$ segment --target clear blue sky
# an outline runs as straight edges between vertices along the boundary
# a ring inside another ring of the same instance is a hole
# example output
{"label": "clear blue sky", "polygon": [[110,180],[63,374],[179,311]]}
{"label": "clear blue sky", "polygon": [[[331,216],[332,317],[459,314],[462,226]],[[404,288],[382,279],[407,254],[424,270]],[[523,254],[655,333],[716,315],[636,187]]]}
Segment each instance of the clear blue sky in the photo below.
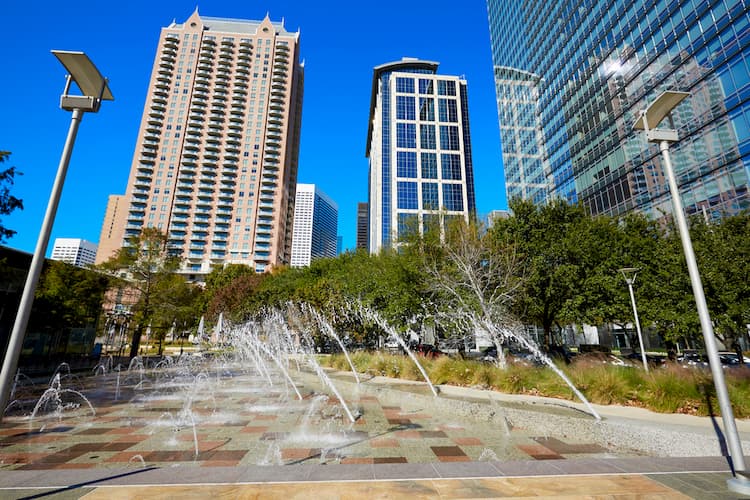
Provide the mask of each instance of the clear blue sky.
{"label": "clear blue sky", "polygon": [[[3,225],[18,232],[6,245],[29,252],[34,250],[70,121],[70,113],[59,109],[59,97],[65,84],[65,72],[49,50],[80,50],[86,52],[108,80],[116,101],[104,103],[98,114],[86,114],[81,124],[48,250],[56,237],[82,238],[98,242],[108,195],[125,191],[135,143],[160,29],[175,19],[181,23],[194,11],[196,3],[164,0],[113,2],[78,1],[73,3],[55,1],[27,2],[9,0],[0,7],[0,46],[4,55],[0,83],[3,106],[0,116],[0,149],[13,152],[8,165],[14,165],[22,172],[11,192],[22,199],[26,208],[2,219]],[[506,207],[485,0],[413,2],[406,0],[381,0],[374,2],[287,0],[242,1],[214,0],[197,5],[202,16],[261,19],[268,13],[273,21],[284,19],[287,31],[301,31],[301,54],[306,67],[299,175],[298,182],[318,184],[339,205],[339,231],[346,249],[355,247],[357,201],[367,201],[367,161],[365,154],[372,72],[375,66],[407,56],[440,62],[439,73],[466,76],[469,91],[470,119],[478,214]]]}

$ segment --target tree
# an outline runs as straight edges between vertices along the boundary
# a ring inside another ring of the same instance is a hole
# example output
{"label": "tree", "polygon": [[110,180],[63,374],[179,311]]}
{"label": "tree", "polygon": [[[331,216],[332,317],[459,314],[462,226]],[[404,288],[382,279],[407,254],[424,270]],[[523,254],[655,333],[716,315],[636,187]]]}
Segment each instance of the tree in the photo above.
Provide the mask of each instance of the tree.
{"label": "tree", "polygon": [[36,313],[32,319],[32,325],[61,325],[81,327],[94,325],[98,319],[104,294],[109,283],[109,279],[106,275],[82,268],[63,262],[50,260],[45,263],[44,269],[35,294],[34,308]]}
{"label": "tree", "polygon": [[558,343],[552,334],[552,327],[575,320],[575,310],[573,302],[582,288],[583,278],[581,274],[581,242],[576,240],[579,228],[588,218],[582,205],[572,205],[563,200],[553,200],[546,204],[538,206],[529,201],[515,199],[509,204],[514,216],[498,220],[490,231],[491,236],[506,246],[516,246],[524,280],[523,290],[514,302],[514,312],[524,322],[542,326],[548,347]]}
{"label": "tree", "polygon": [[233,283],[237,280],[249,276],[256,276],[255,272],[251,267],[241,264],[227,264],[229,265],[215,267],[206,277],[204,290],[202,296],[201,312],[207,313],[211,316],[217,315],[221,312],[236,312],[243,297],[242,295],[233,296],[224,291],[233,287]]}
{"label": "tree", "polygon": [[522,288],[523,279],[520,275],[515,245],[499,238],[483,235],[481,229],[475,225],[465,225],[462,220],[448,227],[444,241],[433,240],[432,244],[438,243],[438,249],[423,248],[426,274],[430,277],[430,284],[436,295],[438,306],[449,318],[463,326],[462,330],[470,335],[482,330],[491,336],[497,350],[499,363],[503,368],[505,364],[502,342],[512,340],[519,342],[526,347],[530,346],[528,339],[518,333],[512,334],[516,322],[511,313],[511,306]]}
{"label": "tree", "polygon": [[[10,194],[10,186],[14,185],[15,175],[22,175],[14,167],[10,167],[0,171],[0,215],[8,215],[17,209],[23,209],[23,205],[22,200]],[[5,227],[0,220],[0,244],[4,243],[7,239],[13,236],[16,232]],[[5,151],[0,151],[0,163],[4,163],[12,153]]]}
{"label": "tree", "polygon": [[130,358],[137,356],[143,331],[153,320],[156,311],[172,307],[179,302],[179,296],[170,292],[170,285],[174,286],[175,281],[186,281],[182,276],[173,276],[180,264],[180,258],[168,250],[166,235],[157,229],[150,227],[142,230],[139,234],[128,239],[127,245],[118,250],[110,260],[102,264],[102,268],[117,275],[136,291],[139,297],[133,311],[136,325],[131,342]]}
{"label": "tree", "polygon": [[165,273],[155,280],[150,291],[152,295],[150,301],[153,307],[148,323],[151,327],[152,339],[159,343],[159,355],[161,355],[166,334],[170,331],[182,331],[185,326],[196,324],[199,314],[199,304],[202,294],[200,287],[190,283],[181,275],[174,273]]}
{"label": "tree", "polygon": [[737,352],[741,363],[743,359],[739,339],[747,334],[747,326],[750,322],[750,214],[743,214],[723,219],[720,224],[707,224],[701,220],[693,220],[691,234],[700,271],[708,307],[715,326],[714,331],[717,338],[728,348],[733,349]]}

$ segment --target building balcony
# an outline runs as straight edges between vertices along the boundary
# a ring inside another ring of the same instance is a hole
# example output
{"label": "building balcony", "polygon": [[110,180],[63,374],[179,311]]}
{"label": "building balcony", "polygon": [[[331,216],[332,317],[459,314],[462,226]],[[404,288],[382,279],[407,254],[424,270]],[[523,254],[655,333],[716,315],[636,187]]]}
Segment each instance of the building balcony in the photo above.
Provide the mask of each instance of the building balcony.
{"label": "building balcony", "polygon": [[179,36],[177,35],[168,34],[165,38],[163,44],[164,47],[170,49],[175,49],[178,47],[179,41]]}

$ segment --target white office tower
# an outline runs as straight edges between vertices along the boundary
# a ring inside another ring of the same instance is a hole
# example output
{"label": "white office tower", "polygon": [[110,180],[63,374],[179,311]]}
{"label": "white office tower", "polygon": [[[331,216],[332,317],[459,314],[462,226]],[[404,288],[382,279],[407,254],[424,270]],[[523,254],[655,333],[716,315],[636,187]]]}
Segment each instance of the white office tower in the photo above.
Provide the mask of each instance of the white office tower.
{"label": "white office tower", "polygon": [[95,261],[97,250],[97,245],[86,240],[74,238],[56,238],[54,244],[51,259],[65,262],[80,267],[85,267],[89,265],[93,265]]}
{"label": "white office tower", "polygon": [[335,202],[313,184],[297,184],[294,214],[291,264],[294,268],[308,266],[313,259],[324,257],[335,257],[337,253],[337,230],[338,208]]}

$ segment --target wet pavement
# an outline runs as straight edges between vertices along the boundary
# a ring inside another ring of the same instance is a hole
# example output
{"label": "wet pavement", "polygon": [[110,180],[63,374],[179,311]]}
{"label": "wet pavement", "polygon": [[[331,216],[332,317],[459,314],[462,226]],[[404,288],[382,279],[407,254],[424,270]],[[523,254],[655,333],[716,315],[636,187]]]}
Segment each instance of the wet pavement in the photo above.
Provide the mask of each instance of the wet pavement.
{"label": "wet pavement", "polygon": [[[303,399],[281,380],[270,387],[262,376],[230,368],[183,373],[175,368],[159,372],[112,373],[93,379],[63,379],[56,394],[47,394],[50,404],[40,406],[34,418],[29,418],[41,394],[40,388],[19,390],[19,402],[0,426],[0,497],[119,498],[223,495],[228,497],[357,498],[429,498],[546,496],[556,498],[570,497],[739,498],[727,491],[728,460],[720,456],[663,457],[649,456],[641,450],[610,444],[597,437],[542,431],[517,419],[485,420],[434,409],[421,403],[427,389],[423,384],[390,383],[387,393],[353,389],[344,399],[357,421],[350,423],[339,400],[310,385],[297,384]],[[578,410],[557,407],[555,413],[582,419]],[[468,389],[463,396],[468,400],[477,399]],[[461,398],[461,392],[452,391],[449,398]]]}

